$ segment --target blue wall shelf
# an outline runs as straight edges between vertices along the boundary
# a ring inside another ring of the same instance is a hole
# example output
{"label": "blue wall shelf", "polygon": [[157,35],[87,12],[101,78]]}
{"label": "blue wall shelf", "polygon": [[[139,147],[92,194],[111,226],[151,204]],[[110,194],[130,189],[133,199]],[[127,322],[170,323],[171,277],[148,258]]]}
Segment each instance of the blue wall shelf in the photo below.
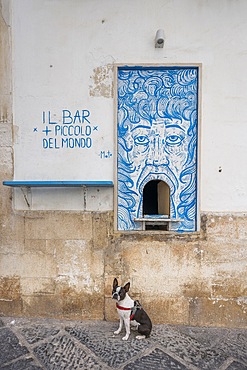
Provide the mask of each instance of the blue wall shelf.
{"label": "blue wall shelf", "polygon": [[84,186],[97,187],[113,187],[113,182],[111,181],[22,181],[15,180],[11,181],[3,181],[3,185],[7,186],[16,187],[80,187]]}

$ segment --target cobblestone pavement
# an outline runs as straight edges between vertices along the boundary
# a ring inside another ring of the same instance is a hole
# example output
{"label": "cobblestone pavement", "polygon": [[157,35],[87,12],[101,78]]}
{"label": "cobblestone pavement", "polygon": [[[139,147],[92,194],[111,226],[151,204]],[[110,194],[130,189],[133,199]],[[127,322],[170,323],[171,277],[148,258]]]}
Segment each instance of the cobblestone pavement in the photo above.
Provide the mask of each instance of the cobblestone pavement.
{"label": "cobblestone pavement", "polygon": [[136,333],[132,332],[128,341],[121,341],[122,335],[114,336],[113,331],[117,329],[118,322],[92,321],[74,321],[47,319],[40,319],[0,317],[0,370],[27,370],[50,369],[58,370],[71,369],[99,370],[103,369],[134,370],[166,369],[173,370],[177,369],[242,370],[247,369],[247,330],[241,329],[206,328],[164,325],[155,325],[150,339],[140,340],[135,339]]}

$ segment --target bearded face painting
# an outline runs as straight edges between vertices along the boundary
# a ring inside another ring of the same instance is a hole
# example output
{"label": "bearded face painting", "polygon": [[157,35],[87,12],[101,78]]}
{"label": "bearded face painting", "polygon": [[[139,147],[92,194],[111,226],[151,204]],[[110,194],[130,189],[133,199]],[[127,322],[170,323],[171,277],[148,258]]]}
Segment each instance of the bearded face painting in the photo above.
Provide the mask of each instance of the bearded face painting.
{"label": "bearded face painting", "polygon": [[198,126],[198,67],[119,67],[118,72],[118,118],[117,127],[118,131],[117,192],[117,224],[118,230],[141,230],[141,224],[137,220],[144,217],[143,196],[145,186],[152,181],[165,183],[169,190],[169,219],[176,221],[171,223],[171,230],[179,232],[187,232],[196,231],[197,223],[197,158]]}

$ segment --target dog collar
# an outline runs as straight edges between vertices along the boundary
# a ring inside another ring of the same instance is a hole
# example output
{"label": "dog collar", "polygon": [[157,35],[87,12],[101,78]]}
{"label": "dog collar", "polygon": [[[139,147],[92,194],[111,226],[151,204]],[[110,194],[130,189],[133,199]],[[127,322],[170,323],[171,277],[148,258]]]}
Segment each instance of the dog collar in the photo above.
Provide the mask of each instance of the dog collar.
{"label": "dog collar", "polygon": [[129,308],[123,307],[118,305],[118,303],[116,303],[116,307],[121,310],[131,310],[131,308]]}

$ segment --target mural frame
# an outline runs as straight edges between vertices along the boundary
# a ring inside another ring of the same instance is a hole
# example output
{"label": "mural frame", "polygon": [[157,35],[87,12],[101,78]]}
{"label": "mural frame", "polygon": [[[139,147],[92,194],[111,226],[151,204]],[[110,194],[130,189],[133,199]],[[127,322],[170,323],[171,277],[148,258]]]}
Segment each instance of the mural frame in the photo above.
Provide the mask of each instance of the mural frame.
{"label": "mural frame", "polygon": [[[114,231],[117,233],[143,233],[150,234],[150,230],[138,229],[140,230],[122,230],[118,229],[118,193],[119,189],[118,178],[118,91],[119,87],[118,82],[119,70],[128,69],[158,69],[180,69],[184,68],[191,69],[197,69],[197,133],[196,156],[196,222],[196,229],[192,231],[188,231],[182,232],[182,235],[189,233],[200,233],[200,215],[201,203],[200,199],[201,189],[201,172],[200,168],[201,158],[201,88],[202,63],[175,63],[168,64],[132,63],[126,64],[122,63],[118,63],[114,65],[114,135],[115,139],[114,152],[114,202]],[[168,231],[159,230],[154,233],[173,233],[180,234],[180,232],[168,229]]]}

